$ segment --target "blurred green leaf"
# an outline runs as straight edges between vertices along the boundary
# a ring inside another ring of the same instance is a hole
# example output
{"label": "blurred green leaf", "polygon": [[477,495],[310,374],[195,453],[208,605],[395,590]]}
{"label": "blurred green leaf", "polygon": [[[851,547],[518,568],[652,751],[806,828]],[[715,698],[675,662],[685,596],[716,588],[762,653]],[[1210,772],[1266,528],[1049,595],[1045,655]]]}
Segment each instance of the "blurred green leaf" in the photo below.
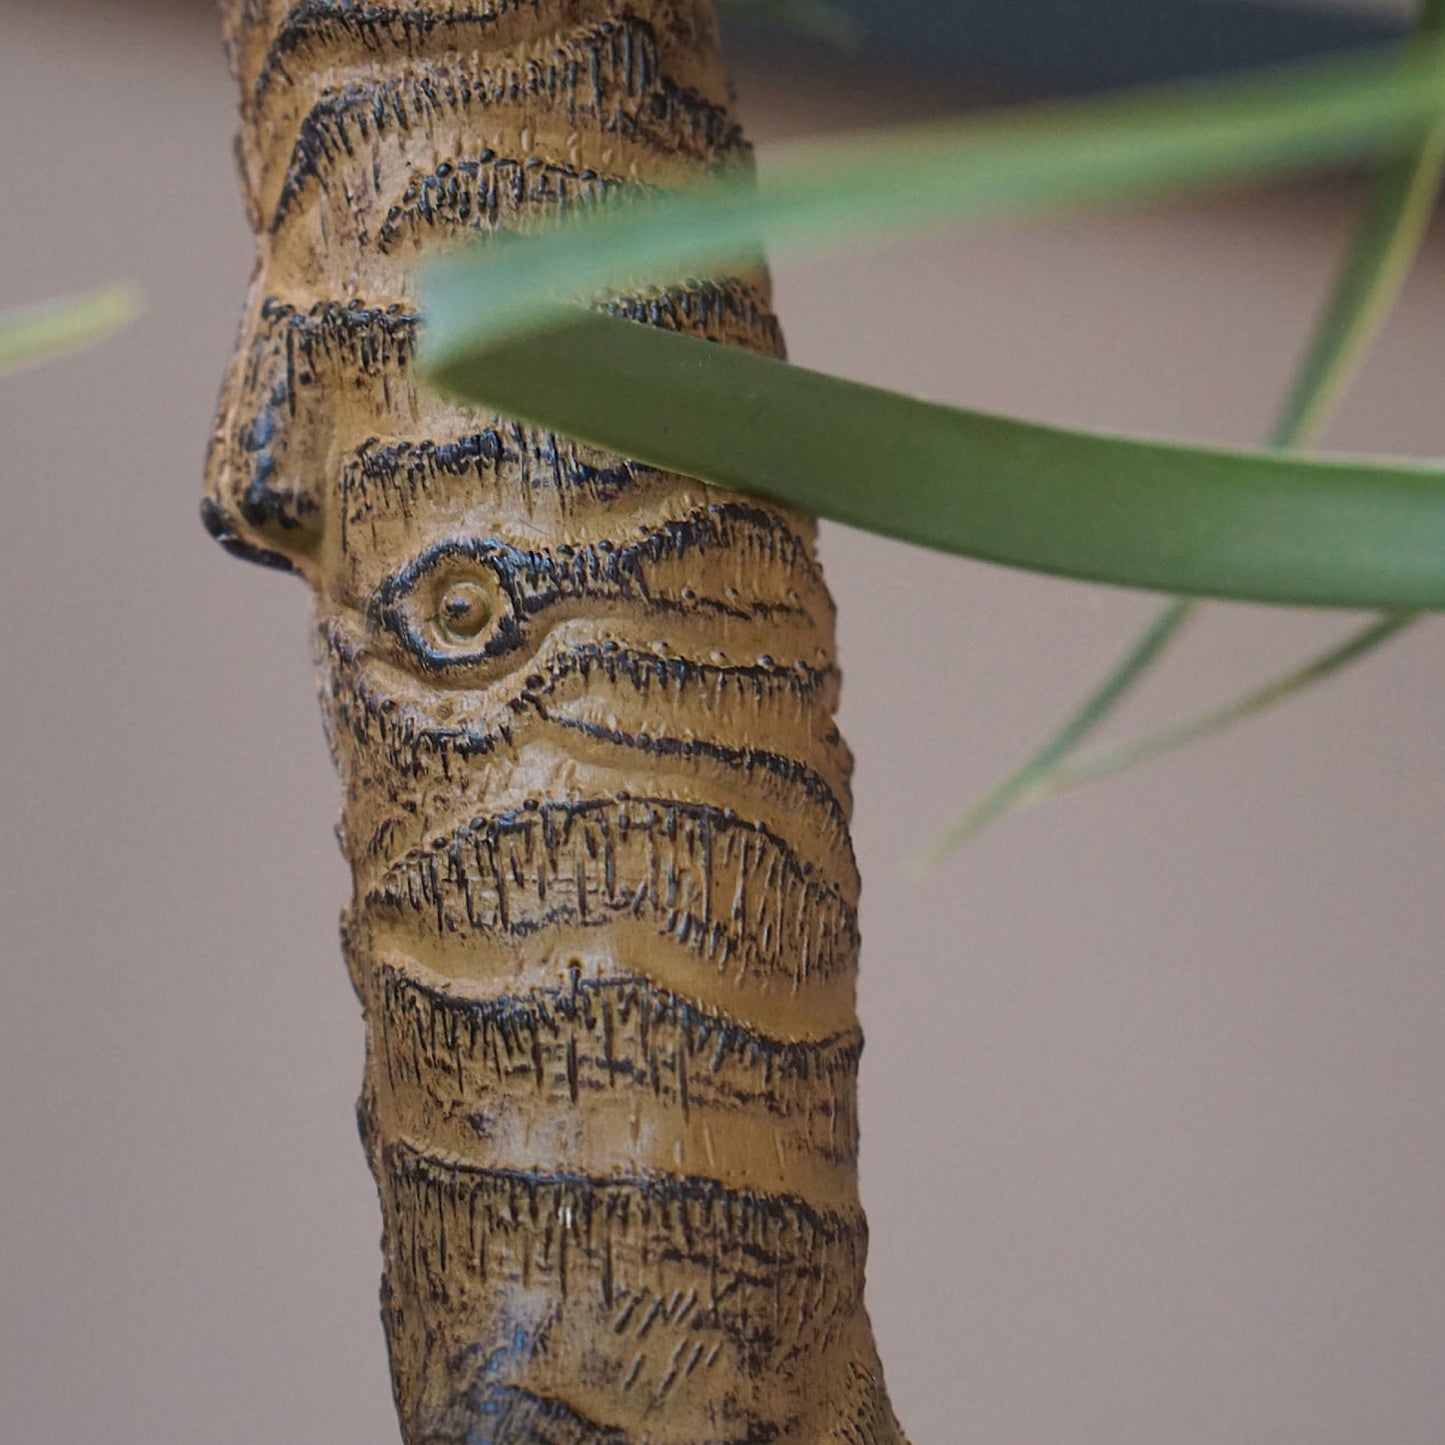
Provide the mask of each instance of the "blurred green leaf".
{"label": "blurred green leaf", "polygon": [[139,296],[131,286],[121,283],[75,298],[64,298],[0,312],[0,372],[37,364],[58,355],[96,343],[132,319],[140,310]]}

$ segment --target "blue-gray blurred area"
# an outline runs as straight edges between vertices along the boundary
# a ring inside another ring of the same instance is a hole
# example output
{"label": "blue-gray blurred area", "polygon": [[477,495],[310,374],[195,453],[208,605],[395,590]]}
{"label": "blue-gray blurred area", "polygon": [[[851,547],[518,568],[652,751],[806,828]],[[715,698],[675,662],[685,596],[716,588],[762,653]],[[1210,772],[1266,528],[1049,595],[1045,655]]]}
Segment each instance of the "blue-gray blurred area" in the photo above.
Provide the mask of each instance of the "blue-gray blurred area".
{"label": "blue-gray blurred area", "polygon": [[[1025,91],[1059,94],[1202,76],[1239,68],[1280,63],[1390,41],[1406,27],[1407,6],[1292,0],[830,0],[830,8],[854,20],[871,48],[879,41],[901,62],[972,83],[982,77]],[[780,13],[787,0],[776,0]]]}

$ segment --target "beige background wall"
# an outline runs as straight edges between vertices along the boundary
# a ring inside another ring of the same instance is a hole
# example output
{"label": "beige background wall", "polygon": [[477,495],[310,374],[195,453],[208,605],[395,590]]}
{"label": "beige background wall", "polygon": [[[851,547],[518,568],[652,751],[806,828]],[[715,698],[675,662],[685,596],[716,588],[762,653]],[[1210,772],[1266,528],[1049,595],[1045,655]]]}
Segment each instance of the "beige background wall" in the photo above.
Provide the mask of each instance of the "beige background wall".
{"label": "beige background wall", "polygon": [[[919,889],[900,870],[913,847],[1020,756],[1112,658],[1150,600],[951,562],[830,528],[826,541],[849,677],[844,723],[858,754],[858,843],[865,874],[865,1193],[873,1218],[872,1303],[897,1402],[918,1445],[1284,1445],[1435,1444],[1445,1415],[1445,791],[1443,627],[1431,623],[1333,688],[1213,747],[1003,824]],[[195,522],[201,453],[249,262],[230,164],[231,95],[204,6],[0,0],[0,302],[134,275],[152,298],[147,318],[100,353],[0,384],[0,1438],[21,1445],[383,1445],[395,1439],[376,1307],[378,1218],[351,1120],[362,1037],[334,938],[346,884],[330,834],[337,802],[313,701],[301,587],[222,557]],[[779,259],[780,305],[799,361],[937,397],[1072,422],[1244,441],[1261,435],[1349,220],[1347,193],[1298,189],[965,235],[842,263]],[[1351,448],[1444,453],[1445,234],[1439,233],[1367,378],[1344,409],[1332,439]],[[1342,619],[1218,607],[1126,721],[1138,727],[1259,677],[1341,629]],[[767,139],[924,105],[819,67],[791,75],[752,60],[741,76],[745,109]]]}

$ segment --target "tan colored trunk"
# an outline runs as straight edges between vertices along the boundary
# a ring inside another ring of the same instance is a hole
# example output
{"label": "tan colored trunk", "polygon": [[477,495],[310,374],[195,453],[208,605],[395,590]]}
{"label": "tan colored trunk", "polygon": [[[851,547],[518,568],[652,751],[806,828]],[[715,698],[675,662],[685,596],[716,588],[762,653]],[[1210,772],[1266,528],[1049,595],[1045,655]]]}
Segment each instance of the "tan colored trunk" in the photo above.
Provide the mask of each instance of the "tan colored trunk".
{"label": "tan colored trunk", "polygon": [[[356,879],[343,940],[368,1027],[360,1123],[384,1212],[384,1322],[405,1439],[425,1445],[705,1445],[897,1445],[863,1299],[866,1229],[856,1189],[856,872],[848,834],[850,757],[837,732],[833,616],[808,519],[441,402],[413,382],[413,270],[423,258],[480,232],[524,227],[633,183],[673,185],[748,157],[729,113],[711,0],[406,0],[395,7],[328,0],[227,0],[222,11],[242,98],[241,164],[261,256],[211,455],[205,522],[235,552],[298,571],[316,591],[324,706],[345,794],[341,839]],[[627,303],[645,319],[734,344],[781,349],[763,278],[684,288]]]}

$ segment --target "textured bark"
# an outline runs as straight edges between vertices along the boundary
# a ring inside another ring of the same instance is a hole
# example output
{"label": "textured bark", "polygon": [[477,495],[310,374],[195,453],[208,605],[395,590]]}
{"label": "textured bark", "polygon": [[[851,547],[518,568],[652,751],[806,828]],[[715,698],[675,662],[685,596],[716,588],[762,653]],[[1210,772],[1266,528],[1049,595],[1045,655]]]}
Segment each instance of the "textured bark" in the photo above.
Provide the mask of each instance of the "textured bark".
{"label": "textured bark", "polygon": [[[230,0],[222,9],[242,99],[241,168],[261,256],[210,457],[205,523],[234,552],[300,572],[316,591],[324,709],[345,795],[341,841],[356,878],[343,944],[367,1020],[368,1058],[359,1115],[384,1214],[383,1316],[406,1441],[553,1445],[898,1443],[862,1298],[867,1233],[856,1190],[856,872],[848,834],[850,757],[834,725],[833,613],[807,518],[442,402],[413,382],[413,269],[423,257],[481,233],[532,226],[629,186],[672,186],[749,157],[730,115],[710,0],[411,0],[395,7],[338,0]],[[619,301],[649,322],[775,353],[782,349],[764,278],[755,275]]]}

